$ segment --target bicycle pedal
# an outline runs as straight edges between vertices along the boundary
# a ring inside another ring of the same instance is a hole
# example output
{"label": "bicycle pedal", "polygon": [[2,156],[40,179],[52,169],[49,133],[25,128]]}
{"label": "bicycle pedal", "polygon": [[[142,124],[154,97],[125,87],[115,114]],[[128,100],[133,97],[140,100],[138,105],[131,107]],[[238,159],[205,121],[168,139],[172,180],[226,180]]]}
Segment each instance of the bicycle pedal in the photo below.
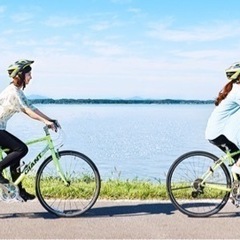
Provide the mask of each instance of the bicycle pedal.
{"label": "bicycle pedal", "polygon": [[14,184],[10,183],[5,183],[7,184],[2,184],[3,188],[4,187],[9,191],[13,191],[17,190],[17,188]]}

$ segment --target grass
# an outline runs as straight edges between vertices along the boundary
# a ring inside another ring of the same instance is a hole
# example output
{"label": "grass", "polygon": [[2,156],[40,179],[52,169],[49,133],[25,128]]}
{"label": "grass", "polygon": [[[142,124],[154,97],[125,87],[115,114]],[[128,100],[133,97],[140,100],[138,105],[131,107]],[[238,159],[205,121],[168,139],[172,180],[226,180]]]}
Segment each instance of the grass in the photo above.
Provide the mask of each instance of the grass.
{"label": "grass", "polygon": [[[101,189],[99,199],[116,200],[120,199],[133,200],[167,200],[169,199],[166,188],[166,184],[160,182],[154,183],[149,181],[145,181],[137,179],[131,180],[124,180],[116,179],[118,180],[109,179],[109,180],[101,182]],[[65,199],[70,198],[76,198],[80,196],[84,198],[87,198],[92,195],[94,184],[89,183],[86,179],[82,180],[76,180],[72,182],[70,188],[66,188],[62,183],[62,182],[55,179],[48,179],[41,183],[44,187],[42,193],[46,196]],[[204,189],[204,194],[199,195],[198,198],[222,198],[225,193],[226,192],[214,189]],[[187,189],[183,189],[175,192],[175,197],[181,199],[192,199],[192,187]],[[34,177],[28,177],[24,179],[23,186],[31,193],[35,193],[35,181]],[[175,187],[181,187],[180,185]]]}
{"label": "grass", "polygon": [[[139,199],[143,200],[152,199],[166,199],[168,198],[165,184],[157,183],[153,183],[149,181],[144,181],[136,179],[134,180],[115,180],[109,179],[109,180],[101,182],[101,189],[99,199],[107,199],[111,200],[124,199]],[[80,185],[78,180],[71,184],[71,192],[70,189],[63,186],[58,180],[48,179],[42,183],[44,191],[44,195],[50,195],[55,197],[64,198],[72,198],[76,197],[80,194],[86,197],[90,195],[92,190],[92,185],[82,180]],[[31,193],[35,193],[35,181],[34,177],[26,177],[23,182],[23,186]],[[51,181],[51,184],[48,182]]]}
{"label": "grass", "polygon": [[138,199],[142,200],[159,199],[168,199],[166,188],[165,184],[156,184],[151,182],[138,180],[109,180],[107,181],[103,181],[100,196],[100,198],[105,199],[109,199],[113,200],[118,199]]}

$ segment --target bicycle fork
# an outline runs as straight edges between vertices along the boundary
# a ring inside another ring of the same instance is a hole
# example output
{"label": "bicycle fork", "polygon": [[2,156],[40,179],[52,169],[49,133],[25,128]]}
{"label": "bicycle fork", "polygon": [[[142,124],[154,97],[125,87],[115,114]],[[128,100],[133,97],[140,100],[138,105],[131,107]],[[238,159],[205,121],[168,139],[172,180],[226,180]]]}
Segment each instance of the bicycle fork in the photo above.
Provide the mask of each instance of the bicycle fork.
{"label": "bicycle fork", "polygon": [[50,139],[52,138],[48,139],[48,145],[51,152],[51,153],[53,160],[54,165],[57,171],[57,172],[63,181],[66,186],[69,186],[70,184],[71,183],[67,180],[65,175],[63,171],[60,162],[59,164],[60,157],[59,150],[55,151],[54,145],[52,139]]}
{"label": "bicycle fork", "polygon": [[53,149],[52,151],[52,155],[54,164],[59,175],[63,181],[66,186],[69,186],[70,184],[71,183],[67,180],[65,175],[63,171],[59,160],[60,160],[60,156],[58,151],[58,149],[56,153]]}

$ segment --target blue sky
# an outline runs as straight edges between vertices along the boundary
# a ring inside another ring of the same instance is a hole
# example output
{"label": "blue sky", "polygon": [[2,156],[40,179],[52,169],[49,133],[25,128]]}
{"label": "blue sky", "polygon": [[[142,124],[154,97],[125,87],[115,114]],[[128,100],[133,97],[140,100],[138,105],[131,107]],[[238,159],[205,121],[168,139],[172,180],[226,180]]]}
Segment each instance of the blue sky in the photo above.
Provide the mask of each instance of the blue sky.
{"label": "blue sky", "polygon": [[27,95],[36,94],[54,98],[130,98],[135,97],[165,99],[163,98],[192,99],[214,99],[226,82],[224,70],[234,62],[240,61],[240,12],[240,0],[234,0],[127,0],[22,0],[0,0],[0,54],[0,74],[1,80],[0,89],[6,87],[10,80],[7,75],[6,68],[15,60],[25,58],[35,60],[32,73],[33,77],[31,84],[25,90]]}

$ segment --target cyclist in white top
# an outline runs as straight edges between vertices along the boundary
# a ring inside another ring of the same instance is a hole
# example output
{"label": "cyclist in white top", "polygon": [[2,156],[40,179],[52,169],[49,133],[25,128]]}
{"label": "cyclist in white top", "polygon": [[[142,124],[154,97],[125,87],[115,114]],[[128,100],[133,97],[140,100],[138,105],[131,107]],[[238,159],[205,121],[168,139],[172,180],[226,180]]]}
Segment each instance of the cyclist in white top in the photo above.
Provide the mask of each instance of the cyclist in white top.
{"label": "cyclist in white top", "polygon": [[[0,163],[0,184],[5,184],[10,182],[2,176],[2,172],[5,168],[10,167],[11,176],[13,182],[17,179],[20,174],[19,172],[20,160],[26,155],[28,151],[28,146],[19,139],[7,131],[6,130],[7,122],[14,114],[18,112],[22,112],[34,119],[42,122],[48,126],[55,131],[57,131],[56,125],[54,124],[54,120],[52,120],[31,104],[29,102],[23,92],[24,89],[31,79],[31,64],[35,61],[25,60],[20,60],[9,66],[8,71],[9,76],[12,78],[12,82],[0,94],[0,145],[2,148],[6,148],[10,150],[7,155]],[[20,194],[24,201],[31,200],[35,198],[35,196],[29,193],[24,189],[21,184],[18,185]]]}
{"label": "cyclist in white top", "polygon": [[[226,74],[229,81],[219,93],[219,94],[215,101],[216,106],[213,111],[208,121],[206,130],[205,135],[208,140],[213,144],[217,146],[225,152],[228,150],[231,152],[239,151],[238,143],[239,139],[237,139],[239,135],[239,131],[240,123],[238,116],[240,113],[240,62],[235,63],[226,70]],[[240,154],[234,156],[235,163],[231,170],[236,173],[240,175]]]}

